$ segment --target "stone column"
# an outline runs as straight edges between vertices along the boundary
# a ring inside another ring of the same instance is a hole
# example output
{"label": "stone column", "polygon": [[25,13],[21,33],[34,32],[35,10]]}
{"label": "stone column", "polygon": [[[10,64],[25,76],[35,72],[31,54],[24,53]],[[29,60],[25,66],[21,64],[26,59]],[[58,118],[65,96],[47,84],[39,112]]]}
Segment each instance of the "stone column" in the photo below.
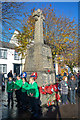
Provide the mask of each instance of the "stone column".
{"label": "stone column", "polygon": [[34,40],[35,45],[36,43],[40,43],[44,44],[43,35],[43,23],[44,17],[41,10],[39,9],[33,13],[33,17],[35,20],[35,27]]}

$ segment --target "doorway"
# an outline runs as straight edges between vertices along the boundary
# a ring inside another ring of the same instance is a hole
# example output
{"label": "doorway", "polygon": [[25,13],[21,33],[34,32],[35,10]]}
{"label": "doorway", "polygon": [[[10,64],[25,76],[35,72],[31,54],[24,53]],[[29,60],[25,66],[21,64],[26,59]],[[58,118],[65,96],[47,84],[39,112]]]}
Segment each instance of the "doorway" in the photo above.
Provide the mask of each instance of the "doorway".
{"label": "doorway", "polygon": [[14,74],[15,72],[17,76],[18,75],[20,74],[20,64],[14,64]]}

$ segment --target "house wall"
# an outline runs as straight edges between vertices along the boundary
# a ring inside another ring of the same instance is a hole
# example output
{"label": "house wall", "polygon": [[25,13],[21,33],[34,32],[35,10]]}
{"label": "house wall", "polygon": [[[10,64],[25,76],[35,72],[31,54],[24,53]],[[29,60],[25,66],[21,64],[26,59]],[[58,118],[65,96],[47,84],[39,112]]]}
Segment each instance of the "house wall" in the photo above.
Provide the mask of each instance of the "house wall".
{"label": "house wall", "polygon": [[[21,60],[20,59],[18,60],[14,60],[14,56],[15,50],[14,49],[2,48],[0,46],[0,49],[4,49],[7,50],[7,59],[0,59],[0,64],[6,64],[7,66],[7,75],[9,71],[12,70],[12,73],[14,73],[14,64],[21,64]],[[22,66],[20,66],[20,74],[22,71]]]}

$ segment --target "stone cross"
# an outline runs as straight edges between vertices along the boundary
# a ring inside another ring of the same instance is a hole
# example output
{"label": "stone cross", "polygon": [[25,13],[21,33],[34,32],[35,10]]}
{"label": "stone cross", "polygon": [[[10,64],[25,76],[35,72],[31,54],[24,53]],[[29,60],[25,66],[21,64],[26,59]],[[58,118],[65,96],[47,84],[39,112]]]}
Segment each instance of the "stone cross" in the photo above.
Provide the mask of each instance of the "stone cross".
{"label": "stone cross", "polygon": [[40,43],[44,44],[43,35],[43,20],[45,20],[45,19],[42,13],[42,10],[39,9],[33,13],[33,17],[35,20],[35,28],[34,39],[34,43]]}

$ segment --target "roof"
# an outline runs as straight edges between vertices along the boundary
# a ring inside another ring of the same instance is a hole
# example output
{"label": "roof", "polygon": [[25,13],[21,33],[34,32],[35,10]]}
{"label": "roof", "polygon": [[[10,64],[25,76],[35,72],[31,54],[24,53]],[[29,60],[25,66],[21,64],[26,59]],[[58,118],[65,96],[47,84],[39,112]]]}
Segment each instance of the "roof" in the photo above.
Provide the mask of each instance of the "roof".
{"label": "roof", "polygon": [[0,47],[5,48],[14,49],[16,47],[15,44],[13,44],[8,42],[0,41]]}
{"label": "roof", "polygon": [[15,30],[12,37],[11,38],[10,43],[12,44],[16,44],[14,45],[18,46],[18,39],[15,37],[20,33],[16,30]]}

